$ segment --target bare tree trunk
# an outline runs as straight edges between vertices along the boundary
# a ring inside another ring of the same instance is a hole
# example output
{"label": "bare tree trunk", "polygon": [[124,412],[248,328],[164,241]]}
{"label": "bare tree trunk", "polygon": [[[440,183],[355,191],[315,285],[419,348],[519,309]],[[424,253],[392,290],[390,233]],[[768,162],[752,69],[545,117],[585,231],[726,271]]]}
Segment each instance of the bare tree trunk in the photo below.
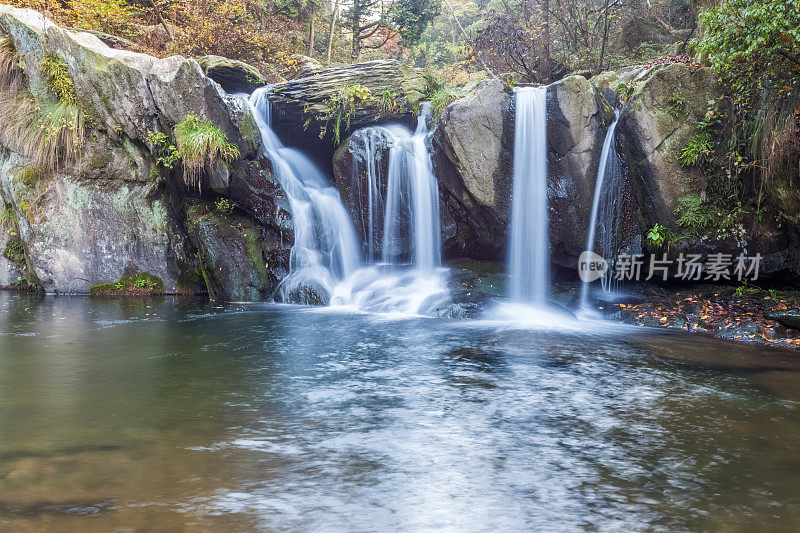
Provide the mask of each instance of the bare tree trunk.
{"label": "bare tree trunk", "polygon": [[601,73],[603,69],[603,64],[605,51],[607,43],[609,26],[609,0],[605,0],[604,11],[604,31],[599,61],[598,69]]}
{"label": "bare tree trunk", "polygon": [[550,17],[549,8],[550,0],[543,0],[542,4],[543,10],[543,36],[544,40],[543,49],[543,64],[541,76],[545,83],[549,83],[551,79],[550,35],[550,26],[549,21]]}
{"label": "bare tree trunk", "polygon": [[173,33],[166,22],[162,15],[161,11],[156,2],[156,0],[150,0],[150,2],[158,19],[162,26],[165,30],[168,36],[171,41],[175,38]]}
{"label": "bare tree trunk", "polygon": [[352,41],[351,60],[356,63],[360,55],[360,37],[361,27],[360,29],[362,10],[360,0],[353,0],[352,17]]}
{"label": "bare tree trunk", "polygon": [[326,66],[330,66],[332,53],[332,47],[335,30],[337,16],[340,5],[340,0],[335,0],[334,10],[333,11],[328,40],[327,51],[327,55]]}
{"label": "bare tree trunk", "polygon": [[314,16],[312,12],[309,22],[308,50],[307,56],[314,58],[313,57],[315,41],[315,33]]}

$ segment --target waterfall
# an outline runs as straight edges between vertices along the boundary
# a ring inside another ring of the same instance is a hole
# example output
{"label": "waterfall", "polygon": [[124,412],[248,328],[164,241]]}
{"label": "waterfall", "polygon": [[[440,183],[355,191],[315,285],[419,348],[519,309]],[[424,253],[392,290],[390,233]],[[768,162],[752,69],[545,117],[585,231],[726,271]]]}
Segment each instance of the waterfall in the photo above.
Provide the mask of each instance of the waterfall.
{"label": "waterfall", "polygon": [[336,285],[356,271],[360,265],[359,245],[350,219],[340,200],[339,194],[313,162],[301,152],[283,145],[271,127],[271,105],[267,96],[268,86],[256,90],[247,101],[262,137],[265,155],[271,160],[275,175],[288,198],[293,221],[295,238],[290,257],[289,275],[279,284],[278,295],[283,302],[314,303],[326,298],[333,292]]}
{"label": "waterfall", "polygon": [[[382,258],[384,263],[395,264],[401,262],[404,248],[411,249],[411,263],[421,272],[430,272],[441,264],[441,245],[437,181],[433,173],[432,163],[424,142],[428,133],[427,122],[428,112],[426,106],[419,115],[417,129],[413,134],[401,125],[387,128],[390,149],[385,214],[383,227]],[[410,242],[404,247],[402,243],[409,238],[403,234],[410,235]]]}
{"label": "waterfall", "polygon": [[[619,219],[618,209],[620,196],[621,178],[621,164],[615,149],[615,130],[621,113],[616,108],[615,113],[615,119],[608,129],[605,137],[597,172],[594,195],[587,236],[586,250],[596,252],[609,262],[609,269],[604,277],[600,278],[603,290],[607,292],[611,290],[611,275],[613,270],[615,225]],[[581,287],[580,302],[580,308],[587,308],[590,283],[584,282]]]}
{"label": "waterfall", "polygon": [[549,292],[549,251],[547,185],[546,87],[516,89],[515,137],[513,165],[513,187],[511,224],[509,244],[510,285],[509,294],[513,301],[543,306]]}
{"label": "waterfall", "polygon": [[[332,302],[336,305],[350,306],[364,310],[410,314],[418,314],[430,311],[447,298],[441,266],[441,233],[439,211],[438,185],[426,144],[428,133],[429,108],[425,104],[422,108],[415,132],[401,125],[376,126],[360,130],[352,136],[351,145],[354,152],[353,178],[358,194],[364,224],[364,240],[368,258],[373,263],[360,270],[336,288]],[[382,154],[388,150],[388,162],[385,179],[385,200],[381,194],[382,170]],[[356,157],[363,162],[365,169],[363,176],[367,181],[364,188],[357,186],[362,174],[357,170]],[[366,210],[359,193],[366,190]],[[380,242],[380,263],[375,247]]]}

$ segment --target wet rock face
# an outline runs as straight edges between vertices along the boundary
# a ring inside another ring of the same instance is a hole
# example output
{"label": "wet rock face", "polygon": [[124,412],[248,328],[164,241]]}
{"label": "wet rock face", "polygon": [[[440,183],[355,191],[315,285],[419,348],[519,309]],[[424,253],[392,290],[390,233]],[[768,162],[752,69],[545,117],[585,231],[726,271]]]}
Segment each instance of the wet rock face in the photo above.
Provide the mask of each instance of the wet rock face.
{"label": "wet rock face", "polygon": [[212,204],[200,201],[192,201],[186,210],[186,226],[190,237],[197,250],[201,264],[200,268],[205,278],[211,296],[225,301],[257,301],[270,299],[279,281],[286,273],[289,258],[278,235],[266,232],[248,218],[233,213],[223,214],[217,211]]}
{"label": "wet rock face", "polygon": [[[376,254],[380,254],[381,246],[380,237],[383,233],[384,215],[384,200],[386,196],[389,161],[389,135],[381,129],[369,129],[358,131],[346,139],[334,154],[333,165],[335,182],[342,201],[352,221],[360,242],[366,246],[364,252],[368,254],[370,249]],[[372,236],[370,236],[370,218],[372,222]],[[370,199],[374,200],[370,205]],[[371,237],[373,241],[370,246]]]}
{"label": "wet rock face", "polygon": [[585,248],[591,210],[600,157],[606,132],[614,117],[612,108],[583,76],[570,76],[550,86],[548,92],[548,111],[547,124],[548,146],[548,204],[550,215],[551,262],[567,270],[574,271],[578,256]]}
{"label": "wet rock face", "polygon": [[[434,162],[445,206],[442,217],[446,250],[451,255],[464,255],[476,258],[501,259],[505,256],[513,190],[513,159],[515,120],[515,102],[512,94],[498,80],[489,80],[477,86],[473,92],[449,106],[442,115],[434,140]],[[553,262],[572,272],[585,243],[598,165],[606,130],[613,120],[613,110],[600,93],[582,76],[573,76],[549,86],[547,99],[548,175],[548,198],[550,214],[550,238]]]}
{"label": "wet rock face", "polygon": [[179,274],[178,257],[184,255],[181,230],[163,195],[155,184],[117,181],[106,182],[100,187],[88,181],[62,175],[41,174],[35,182],[20,180],[20,174],[27,168],[24,160],[17,156],[0,157],[0,196],[15,208],[20,235],[25,243],[25,255],[43,289],[49,292],[64,293],[86,293],[93,284],[116,281],[128,270],[147,271],[165,280],[167,292],[176,292],[176,282]]}

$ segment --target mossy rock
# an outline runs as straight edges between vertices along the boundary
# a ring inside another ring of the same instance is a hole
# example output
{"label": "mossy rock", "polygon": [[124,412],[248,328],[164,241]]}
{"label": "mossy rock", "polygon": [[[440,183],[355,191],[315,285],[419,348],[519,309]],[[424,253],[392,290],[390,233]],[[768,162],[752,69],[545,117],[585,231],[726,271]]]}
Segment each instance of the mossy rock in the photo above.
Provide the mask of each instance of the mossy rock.
{"label": "mossy rock", "polygon": [[145,296],[165,294],[165,283],[161,278],[152,274],[145,272],[133,272],[122,276],[118,282],[114,283],[103,283],[92,286],[89,290],[91,295],[96,296]]}

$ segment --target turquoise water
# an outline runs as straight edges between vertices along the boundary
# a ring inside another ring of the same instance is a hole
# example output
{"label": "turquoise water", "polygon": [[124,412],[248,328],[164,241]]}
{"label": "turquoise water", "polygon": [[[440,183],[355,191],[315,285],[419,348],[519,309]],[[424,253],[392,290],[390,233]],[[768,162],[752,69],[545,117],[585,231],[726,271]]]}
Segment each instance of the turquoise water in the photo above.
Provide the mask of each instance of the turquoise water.
{"label": "turquoise water", "polygon": [[497,322],[432,319],[385,320],[374,316],[273,305],[223,305],[172,299],[108,300],[0,294],[0,529],[15,531],[289,530],[302,531],[448,530],[453,531],[606,530],[751,530],[800,527],[800,361],[797,354],[685,334],[585,323],[557,328],[515,329]]}

